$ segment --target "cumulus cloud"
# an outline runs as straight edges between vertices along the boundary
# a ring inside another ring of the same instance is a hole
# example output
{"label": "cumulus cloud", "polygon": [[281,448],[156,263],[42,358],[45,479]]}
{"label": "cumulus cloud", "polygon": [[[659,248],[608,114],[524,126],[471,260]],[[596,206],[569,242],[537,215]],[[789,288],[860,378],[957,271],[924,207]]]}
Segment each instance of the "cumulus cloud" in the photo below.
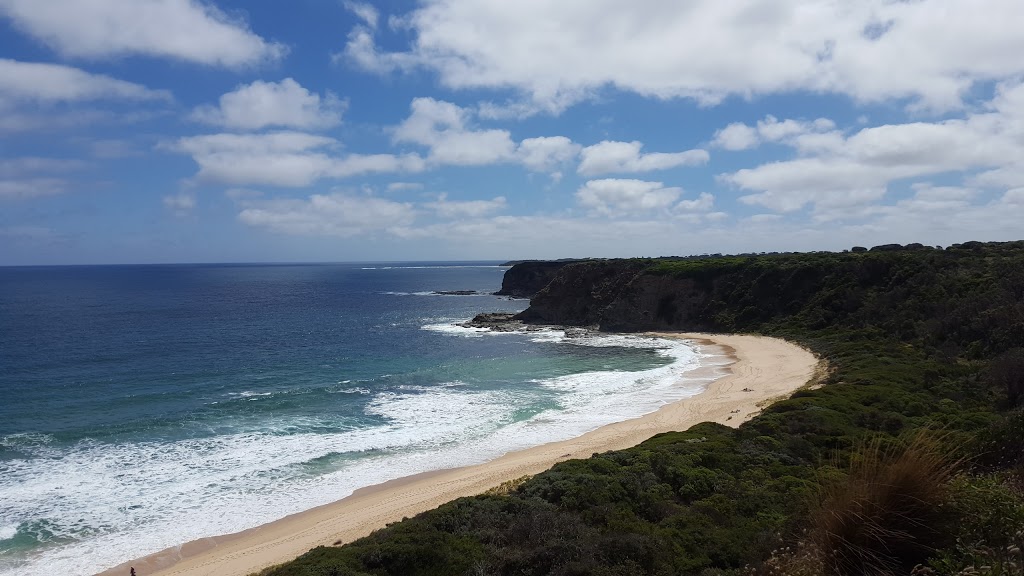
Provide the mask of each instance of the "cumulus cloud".
{"label": "cumulus cloud", "polygon": [[517,155],[525,167],[534,172],[556,172],[560,166],[573,160],[580,154],[581,146],[564,136],[556,136],[554,137],[541,137],[524,139],[520,143],[517,150]]}
{"label": "cumulus cloud", "polygon": [[835,131],[835,123],[828,119],[820,118],[810,122],[792,119],[780,120],[769,114],[765,119],[758,121],[756,126],[752,127],[742,123],[733,123],[715,133],[712,145],[726,150],[735,151],[755,148],[763,142],[785,142],[805,150],[813,150],[831,146],[841,135]]}
{"label": "cumulus cloud", "polygon": [[190,155],[199,166],[198,180],[233,185],[267,185],[289,187],[303,187],[325,178],[344,178],[366,173],[417,172],[426,168],[423,159],[414,154],[399,155],[385,154],[364,155],[356,154],[341,156],[333,154],[338,145],[335,139],[305,133],[285,131],[261,134],[218,134],[186,137],[170,143],[163,143],[162,148]]}
{"label": "cumulus cloud", "polygon": [[91,101],[108,99],[115,100],[171,100],[170,92],[162,90],[152,90],[141,85],[120,80],[107,76],[89,73],[73,67],[55,64],[26,62],[8,59],[0,59],[0,104],[25,102],[46,104],[53,103]]}
{"label": "cumulus cloud", "polygon": [[324,97],[310,92],[290,77],[278,83],[258,81],[242,86],[220,97],[218,106],[202,106],[193,111],[192,118],[197,121],[236,130],[256,130],[270,126],[308,130],[326,129],[340,124],[344,104],[329,91]]}
{"label": "cumulus cloud", "polygon": [[714,196],[703,191],[696,199],[680,201],[676,206],[676,210],[679,212],[705,212],[711,210],[714,205]]}
{"label": "cumulus cloud", "polygon": [[311,195],[308,199],[282,199],[267,201],[245,208],[238,216],[239,220],[248,225],[290,235],[340,237],[344,238],[373,233],[412,224],[415,218],[415,209],[411,204],[401,203],[379,198],[353,196],[341,193]]}
{"label": "cumulus cloud", "polygon": [[517,144],[508,130],[475,128],[472,124],[474,111],[451,103],[430,98],[417,98],[412,101],[410,116],[394,129],[394,142],[419,144],[428,148],[427,162],[434,165],[480,166],[501,163],[520,163],[531,171],[557,173],[560,166],[574,159],[579,155],[581,147],[564,136],[526,138]]}
{"label": "cumulus cloud", "polygon": [[693,166],[707,163],[710,155],[704,150],[698,149],[675,153],[641,153],[643,144],[637,141],[629,142],[603,141],[598,144],[583,148],[581,152],[582,159],[578,168],[580,174],[588,176],[610,173],[635,173],[666,169],[681,166]]}
{"label": "cumulus cloud", "polygon": [[454,104],[429,98],[415,98],[411,104],[411,115],[395,129],[394,138],[396,142],[415,143],[429,148],[428,161],[439,164],[471,166],[510,161],[515,157],[516,146],[508,131],[493,129],[477,130],[467,126],[470,116],[470,112]]}
{"label": "cumulus cloud", "polygon": [[844,94],[864,103],[906,98],[915,107],[937,110],[961,107],[963,96],[979,83],[1011,78],[1024,73],[1024,62],[1015,55],[1024,52],[1024,39],[1016,24],[1024,19],[1024,5],[1017,0],[987,0],[982,10],[974,0],[954,0],[834,2],[830,0],[768,0],[752,3],[699,0],[684,3],[651,1],[628,3],[586,0],[504,2],[500,0],[437,0],[425,3],[402,19],[416,36],[407,51],[387,52],[377,48],[371,30],[363,26],[350,35],[345,53],[352,62],[379,73],[419,66],[436,72],[444,86],[457,89],[517,89],[538,106],[557,111],[608,86],[656,98],[691,98],[703,104],[715,104],[730,94],[742,96],[808,91]]}
{"label": "cumulus cloud", "polygon": [[1012,188],[1024,185],[1024,100],[1024,84],[1011,83],[998,86],[995,97],[980,110],[949,120],[885,125],[865,128],[847,137],[834,132],[825,133],[816,143],[806,134],[792,135],[789,143],[801,155],[794,159],[768,163],[721,176],[721,180],[751,193],[739,198],[743,202],[783,212],[793,212],[811,203],[820,218],[841,218],[863,213],[849,208],[874,203],[885,197],[892,182],[950,173],[965,176],[971,186]]}
{"label": "cumulus cloud", "polygon": [[242,22],[225,14],[211,4],[197,0],[91,0],[87,2],[76,0],[0,0],[0,13],[7,17],[20,29],[65,56],[91,59],[136,55],[172,58],[202,64],[237,68],[281,59],[287,51],[283,45],[267,41],[255,34]]}
{"label": "cumulus cloud", "polygon": [[576,197],[579,204],[594,213],[609,216],[620,216],[668,209],[684,191],[679,187],[665,187],[663,183],[629,179],[602,179],[588,181],[576,191]]}
{"label": "cumulus cloud", "polygon": [[759,139],[757,130],[743,123],[732,123],[717,132],[712,143],[716,147],[732,151],[751,149],[755,147],[759,144]]}

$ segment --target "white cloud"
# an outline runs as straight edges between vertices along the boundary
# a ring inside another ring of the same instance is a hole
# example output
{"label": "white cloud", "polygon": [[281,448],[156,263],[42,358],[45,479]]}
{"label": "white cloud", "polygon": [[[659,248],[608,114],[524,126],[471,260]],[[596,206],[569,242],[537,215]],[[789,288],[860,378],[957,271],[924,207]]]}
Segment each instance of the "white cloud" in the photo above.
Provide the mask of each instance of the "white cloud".
{"label": "white cloud", "polygon": [[511,161],[515,156],[516,146],[507,130],[475,130],[467,127],[470,112],[454,104],[429,98],[415,98],[411,104],[411,114],[394,132],[395,141],[419,144],[429,148],[428,161],[435,164],[454,165],[483,165]]}
{"label": "white cloud", "polygon": [[756,129],[741,123],[733,123],[716,132],[712,144],[716,147],[732,151],[744,150],[756,147],[759,143],[759,138]]}
{"label": "white cloud", "polygon": [[377,9],[370,4],[345,0],[342,5],[348,10],[364,21],[369,28],[376,29],[378,25],[379,17],[379,13]]}
{"label": "white cloud", "polygon": [[331,128],[340,124],[344,104],[329,91],[325,97],[310,92],[290,77],[278,83],[258,81],[242,86],[220,97],[219,106],[201,106],[192,113],[193,119],[205,123],[236,130],[256,130],[270,126],[311,130]]}
{"label": "white cloud", "polygon": [[327,172],[327,176],[335,178],[345,178],[358,175],[372,173],[415,172],[420,172],[426,169],[426,163],[420,156],[413,154],[396,155],[392,154],[351,154],[342,158],[335,160]]}
{"label": "white cloud", "polygon": [[411,204],[395,202],[381,198],[352,196],[341,193],[312,195],[307,199],[282,199],[267,201],[245,208],[238,216],[239,220],[250,226],[265,228],[278,233],[305,236],[349,237],[368,234],[412,224],[415,218],[415,209]]}
{"label": "white cloud", "polygon": [[560,166],[575,159],[580,154],[581,146],[564,136],[556,136],[554,137],[541,137],[524,139],[518,146],[517,153],[524,166],[535,172],[554,172]]}
{"label": "white cloud", "polygon": [[652,0],[625,4],[608,0],[523,1],[481,0],[433,0],[402,18],[416,35],[408,52],[380,52],[368,28],[350,36],[346,52],[352,61],[376,72],[420,66],[437,72],[443,85],[457,89],[518,89],[539,106],[557,111],[608,86],[658,98],[689,98],[711,105],[726,97],[806,91],[844,94],[862,102],[909,99],[915,107],[942,109],[960,106],[962,97],[977,83],[1011,78],[1024,73],[1024,39],[1017,24],[1024,20],[1024,5],[1018,0],[951,0],[835,2],[831,0],[765,0],[757,3],[698,0],[683,3]]}
{"label": "white cloud", "polygon": [[217,134],[182,138],[172,143],[163,143],[162,148],[191,155],[199,166],[198,179],[231,185],[266,185],[290,187],[303,187],[325,178],[345,178],[366,173],[417,172],[426,168],[423,159],[414,154],[396,155],[388,154],[336,156],[332,153],[338,145],[336,139],[297,132],[275,132],[263,134]]}
{"label": "white cloud", "polygon": [[476,128],[472,121],[477,112],[452,103],[429,98],[417,98],[412,101],[410,116],[394,129],[393,138],[396,143],[410,143],[423,146],[429,149],[426,160],[428,164],[435,166],[447,165],[478,166],[502,163],[520,163],[530,171],[550,173],[556,179],[560,177],[559,167],[573,160],[580,154],[581,147],[568,138],[561,136],[527,138],[516,144],[508,130]]}
{"label": "white cloud", "polygon": [[682,189],[677,187],[664,187],[663,183],[629,179],[604,179],[587,181],[575,194],[579,204],[594,213],[609,216],[620,216],[668,209],[682,193]]}
{"label": "white cloud", "polygon": [[[800,134],[791,138],[789,145],[804,156],[789,160],[768,163],[721,176],[721,180],[753,193],[739,198],[743,202],[785,212],[798,210],[810,203],[820,218],[840,218],[865,214],[849,208],[872,204],[883,198],[894,181],[951,173],[966,176],[970,186],[1011,188],[1024,185],[1024,99],[1024,84],[1005,84],[999,86],[995,97],[980,110],[959,118],[934,122],[915,122],[864,128],[846,138],[832,131],[820,135],[820,141],[808,140],[809,134]],[[818,123],[822,128],[829,129],[828,123]]]}
{"label": "white cloud", "polygon": [[364,26],[357,26],[348,34],[348,41],[343,52],[332,54],[331,59],[336,64],[346,61],[350,62],[363,69],[378,74],[385,74],[400,70],[408,70],[416,66],[419,59],[413,56],[401,53],[382,53],[377,50],[372,31]]}
{"label": "white cloud", "polygon": [[763,142],[784,142],[806,150],[817,150],[832,146],[836,139],[841,139],[841,134],[835,131],[835,123],[828,119],[820,118],[810,122],[790,119],[780,121],[776,117],[769,115],[758,122],[755,128],[742,123],[733,123],[716,132],[712,144],[717,147],[732,151],[745,150],[755,148]]}
{"label": "white cloud", "polygon": [[434,212],[439,216],[446,219],[459,218],[478,218],[504,210],[507,206],[506,198],[501,196],[488,200],[454,201],[447,200],[447,194],[441,194],[437,201],[424,203],[424,207]]}
{"label": "white cloud", "polygon": [[704,150],[697,149],[676,153],[641,153],[642,143],[637,141],[629,142],[603,141],[598,144],[583,148],[581,152],[582,159],[578,169],[578,173],[589,176],[610,173],[629,173],[653,171],[683,166],[693,166],[707,163],[710,155]]}
{"label": "white cloud", "polygon": [[[924,210],[908,201],[885,207],[854,223],[838,221],[806,220],[774,214],[761,214],[745,218],[732,218],[724,212],[673,214],[668,218],[639,214],[621,218],[576,218],[543,214],[525,215],[496,215],[477,218],[461,218],[424,224],[413,221],[417,208],[411,205],[404,225],[390,226],[388,218],[375,218],[376,227],[364,227],[364,234],[377,234],[386,239],[405,242],[409,249],[426,247],[430,254],[444,253],[448,258],[483,259],[503,255],[510,257],[553,258],[590,256],[613,257],[804,250],[809,246],[825,250],[843,250],[855,245],[920,242],[931,245],[976,240],[1011,240],[1020,238],[1020,222],[1024,215],[1024,192],[1018,191],[991,202],[943,210]],[[278,228],[277,232],[302,235],[338,236],[338,232],[314,215],[310,217],[320,224],[307,226],[295,225]],[[938,196],[957,196],[954,191],[941,191]],[[273,212],[294,212],[294,206]],[[290,201],[305,205],[309,201]]]}
{"label": "white cloud", "polygon": [[971,200],[978,196],[979,191],[975,189],[950,186],[935,186],[929,183],[917,183],[911,186],[914,193],[911,198],[902,201],[898,204],[905,208],[920,212],[945,212],[966,209],[971,206]]}
{"label": "white cloud", "polygon": [[714,205],[714,196],[703,191],[695,200],[684,200],[679,202],[676,206],[676,210],[682,212],[705,212],[711,210]]}
{"label": "white cloud", "polygon": [[284,46],[263,39],[249,30],[243,22],[228,16],[208,2],[195,0],[69,0],[0,0],[0,12],[12,20],[19,28],[65,56],[87,58],[99,58],[140,55],[170,58],[209,65],[239,67],[279,60],[287,53]]}
{"label": "white cloud", "polygon": [[101,75],[93,74],[72,67],[55,64],[25,62],[0,58],[0,104],[25,102],[47,104],[52,103],[90,101],[108,99],[135,100],[171,100],[170,92],[161,90],[152,90],[140,85]]}

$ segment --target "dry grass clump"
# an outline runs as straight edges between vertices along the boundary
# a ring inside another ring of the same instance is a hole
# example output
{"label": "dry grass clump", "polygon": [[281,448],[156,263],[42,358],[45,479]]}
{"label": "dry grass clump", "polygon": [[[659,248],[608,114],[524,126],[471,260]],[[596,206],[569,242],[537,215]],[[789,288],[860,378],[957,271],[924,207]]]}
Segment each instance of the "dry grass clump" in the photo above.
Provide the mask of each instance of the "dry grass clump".
{"label": "dry grass clump", "polygon": [[926,433],[920,432],[903,441],[888,443],[880,437],[870,441],[854,454],[845,479],[824,486],[820,507],[812,514],[809,535],[810,546],[816,550],[827,573],[841,575],[866,575],[907,574],[941,543],[945,530],[941,527],[951,478],[958,463],[951,461],[941,450],[937,442]]}
{"label": "dry grass clump", "polygon": [[797,545],[777,551],[757,572],[763,575],[807,576],[856,575],[878,576],[911,574],[950,533],[945,525],[950,482],[959,463],[948,458],[939,447],[938,442],[926,433],[922,432],[898,441],[876,438],[867,442],[854,452],[846,474],[842,479],[824,483],[818,503],[811,512],[808,528]]}

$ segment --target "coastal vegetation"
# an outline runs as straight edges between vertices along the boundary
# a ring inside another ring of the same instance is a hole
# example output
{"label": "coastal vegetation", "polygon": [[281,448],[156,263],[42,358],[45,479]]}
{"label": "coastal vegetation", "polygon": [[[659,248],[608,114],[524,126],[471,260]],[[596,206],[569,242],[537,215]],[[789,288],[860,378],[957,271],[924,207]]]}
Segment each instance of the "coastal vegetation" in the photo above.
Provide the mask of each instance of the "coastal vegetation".
{"label": "coastal vegetation", "polygon": [[[828,363],[820,386],[805,388],[735,429],[707,422],[679,432],[658,435],[633,448],[560,463],[545,472],[476,497],[459,499],[343,546],[317,548],[290,563],[264,571],[264,576],[380,575],[557,575],[952,574],[1021,574],[1024,529],[1024,243],[967,243],[940,249],[918,245],[857,248],[845,253],[772,254],[648,260],[591,260],[560,265],[520,319],[529,322],[589,326],[618,331],[681,330],[758,333],[803,344]],[[517,274],[536,283],[537,274],[521,269]]]}

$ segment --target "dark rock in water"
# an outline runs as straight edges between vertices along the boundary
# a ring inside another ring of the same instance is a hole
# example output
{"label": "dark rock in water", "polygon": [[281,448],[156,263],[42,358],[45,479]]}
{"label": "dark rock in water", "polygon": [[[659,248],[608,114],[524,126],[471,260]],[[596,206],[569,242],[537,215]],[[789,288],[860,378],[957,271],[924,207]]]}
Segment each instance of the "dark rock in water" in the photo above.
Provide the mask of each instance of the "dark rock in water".
{"label": "dark rock in water", "polygon": [[460,326],[470,328],[484,328],[499,332],[532,331],[541,329],[533,326],[527,326],[515,318],[515,314],[511,313],[480,313],[471,320],[460,325]]}
{"label": "dark rock in water", "polygon": [[465,324],[485,326],[493,324],[507,323],[513,321],[515,314],[513,313],[482,313],[477,315],[470,321]]}
{"label": "dark rock in water", "polygon": [[442,290],[440,291],[433,291],[432,294],[437,295],[465,296],[472,295],[476,295],[480,293],[473,290]]}

